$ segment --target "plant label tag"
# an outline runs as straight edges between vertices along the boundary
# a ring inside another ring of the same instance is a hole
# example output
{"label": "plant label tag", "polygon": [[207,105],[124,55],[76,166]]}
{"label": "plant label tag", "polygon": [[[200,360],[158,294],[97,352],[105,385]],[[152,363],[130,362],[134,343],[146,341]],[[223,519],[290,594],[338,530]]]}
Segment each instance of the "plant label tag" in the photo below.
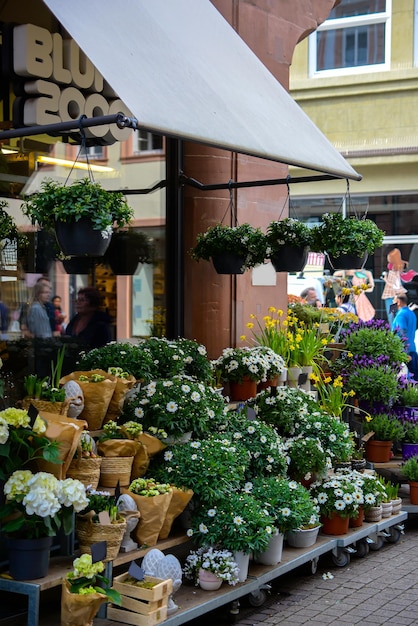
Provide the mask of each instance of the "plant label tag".
{"label": "plant label tag", "polygon": [[256,415],[255,411],[252,407],[248,407],[247,405],[246,409],[247,417],[250,420],[254,420],[256,419]]}
{"label": "plant label tag", "polygon": [[128,574],[134,578],[139,581],[144,580],[145,572],[145,570],[141,567],[134,561],[132,561],[129,568],[128,573]]}
{"label": "plant label tag", "polygon": [[110,517],[108,511],[103,511],[98,514],[98,516],[100,524],[105,525],[110,525],[111,523]]}
{"label": "plant label tag", "polygon": [[373,436],[374,435],[374,431],[371,431],[367,433],[360,439],[365,442],[366,442],[370,440]]}
{"label": "plant label tag", "polygon": [[31,403],[29,406],[28,411],[28,415],[30,419],[30,427],[32,428],[39,413],[35,406]]}
{"label": "plant label tag", "polygon": [[91,545],[91,549],[92,563],[95,563],[103,560],[106,558],[107,548],[107,543],[106,541],[102,541]]}

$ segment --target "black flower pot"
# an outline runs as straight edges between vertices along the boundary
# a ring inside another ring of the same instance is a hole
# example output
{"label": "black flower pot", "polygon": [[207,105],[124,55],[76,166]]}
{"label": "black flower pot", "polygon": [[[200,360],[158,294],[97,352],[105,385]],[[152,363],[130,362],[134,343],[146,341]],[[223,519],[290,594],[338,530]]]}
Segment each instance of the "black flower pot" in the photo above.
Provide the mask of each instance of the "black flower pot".
{"label": "black flower pot", "polygon": [[111,241],[105,255],[104,261],[108,263],[114,275],[134,275],[140,262],[150,255],[139,238],[137,238],[135,233],[123,232],[113,233]]}
{"label": "black flower pot", "polygon": [[285,245],[279,250],[271,255],[271,262],[276,272],[298,272],[303,270],[306,264],[308,256],[309,247],[303,247],[291,245]]}
{"label": "black flower pot", "polygon": [[78,221],[69,223],[56,221],[55,226],[55,231],[57,240],[60,247],[65,256],[83,256],[100,257],[104,255],[110,243],[111,237],[103,238],[100,230],[94,229],[91,220],[83,217]]}
{"label": "black flower pot", "polygon": [[223,253],[223,254],[212,256],[212,261],[215,269],[218,274],[243,274],[244,270],[243,266],[245,262],[245,258],[240,256],[229,253]]}
{"label": "black flower pot", "polygon": [[52,264],[56,259],[57,246],[56,239],[53,233],[41,230],[39,231],[24,233],[29,243],[27,247],[19,257],[22,268],[26,273],[34,273],[47,274]]}
{"label": "black flower pot", "polygon": [[367,260],[368,255],[365,252],[363,256],[359,256],[347,254],[342,254],[335,258],[332,254],[328,254],[328,258],[331,266],[334,270],[340,270],[361,269],[363,268]]}
{"label": "black flower pot", "polygon": [[63,266],[67,274],[75,275],[76,274],[89,274],[94,266],[98,261],[95,257],[83,256],[73,257],[66,259],[62,261]]}

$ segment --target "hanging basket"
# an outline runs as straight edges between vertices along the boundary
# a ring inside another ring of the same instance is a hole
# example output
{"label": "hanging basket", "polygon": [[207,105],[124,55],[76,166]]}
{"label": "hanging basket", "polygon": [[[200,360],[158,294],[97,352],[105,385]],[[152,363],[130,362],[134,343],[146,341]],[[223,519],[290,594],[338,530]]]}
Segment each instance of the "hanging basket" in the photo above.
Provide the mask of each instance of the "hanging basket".
{"label": "hanging basket", "polygon": [[330,264],[333,270],[339,270],[362,269],[366,263],[368,256],[366,252],[361,256],[352,255],[348,254],[342,254],[335,258],[332,254],[327,254]]}
{"label": "hanging basket", "polygon": [[215,269],[218,274],[244,274],[244,268],[245,258],[240,256],[229,253],[223,253],[225,254],[212,256],[212,261]]}
{"label": "hanging basket", "polygon": [[65,256],[78,256],[101,257],[104,255],[110,243],[111,235],[106,238],[103,237],[100,230],[94,229],[90,219],[83,217],[76,222],[62,222],[58,220],[55,223],[55,231],[58,243]]}
{"label": "hanging basket", "polygon": [[284,245],[281,249],[271,255],[270,260],[276,272],[298,272],[303,270],[307,262],[309,248],[290,245]]}
{"label": "hanging basket", "polygon": [[114,275],[131,275],[135,274],[140,263],[147,263],[151,262],[151,249],[149,241],[144,233],[132,231],[119,231],[113,233],[112,238],[104,258],[105,262],[108,263]]}
{"label": "hanging basket", "polygon": [[98,261],[98,259],[88,256],[80,256],[78,257],[71,257],[67,259],[62,260],[63,266],[67,274],[74,275],[78,274],[81,275],[89,275],[92,269]]}

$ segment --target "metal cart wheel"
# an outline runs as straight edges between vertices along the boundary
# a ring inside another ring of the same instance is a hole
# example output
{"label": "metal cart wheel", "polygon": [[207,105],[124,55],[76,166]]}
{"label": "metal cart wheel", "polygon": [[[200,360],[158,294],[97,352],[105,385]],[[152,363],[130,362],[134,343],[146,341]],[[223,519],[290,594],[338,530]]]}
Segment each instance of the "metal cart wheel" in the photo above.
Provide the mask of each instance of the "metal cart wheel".
{"label": "metal cart wheel", "polygon": [[369,553],[370,547],[369,542],[365,539],[361,539],[355,543],[356,556],[359,558],[363,558],[367,556]]}
{"label": "metal cart wheel", "polygon": [[332,558],[334,565],[338,566],[339,567],[343,567],[347,566],[350,562],[350,555],[343,549],[338,549],[337,547],[336,551],[332,551]]}
{"label": "metal cart wheel", "polygon": [[398,539],[399,540],[402,533],[400,529],[395,526],[393,526],[388,529],[388,530],[390,534],[386,538],[387,542],[392,544],[397,543]]}
{"label": "metal cart wheel", "polygon": [[251,606],[255,607],[259,607],[263,605],[267,598],[267,592],[263,589],[257,589],[249,594],[248,597],[248,601]]}
{"label": "metal cart wheel", "polygon": [[239,600],[235,600],[231,603],[228,615],[228,622],[232,624],[235,624],[238,619],[239,615],[239,609],[240,605]]}
{"label": "metal cart wheel", "polygon": [[309,564],[310,566],[309,570],[312,575],[315,575],[317,571],[319,561],[319,557],[315,557],[315,558],[311,560]]}
{"label": "metal cart wheel", "polygon": [[375,533],[374,533],[370,535],[371,540],[372,538],[372,543],[368,544],[371,551],[377,551],[381,549],[384,544],[384,537]]}

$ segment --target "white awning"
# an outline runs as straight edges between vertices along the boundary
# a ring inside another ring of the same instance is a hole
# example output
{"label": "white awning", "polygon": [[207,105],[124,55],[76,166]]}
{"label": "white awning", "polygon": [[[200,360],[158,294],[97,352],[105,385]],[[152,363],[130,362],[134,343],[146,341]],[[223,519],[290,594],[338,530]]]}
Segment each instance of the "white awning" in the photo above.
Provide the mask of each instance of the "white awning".
{"label": "white awning", "polygon": [[319,130],[217,10],[208,0],[72,0],[43,0],[46,4],[138,120],[140,127],[161,134],[177,137],[337,176],[357,180],[361,178]]}

